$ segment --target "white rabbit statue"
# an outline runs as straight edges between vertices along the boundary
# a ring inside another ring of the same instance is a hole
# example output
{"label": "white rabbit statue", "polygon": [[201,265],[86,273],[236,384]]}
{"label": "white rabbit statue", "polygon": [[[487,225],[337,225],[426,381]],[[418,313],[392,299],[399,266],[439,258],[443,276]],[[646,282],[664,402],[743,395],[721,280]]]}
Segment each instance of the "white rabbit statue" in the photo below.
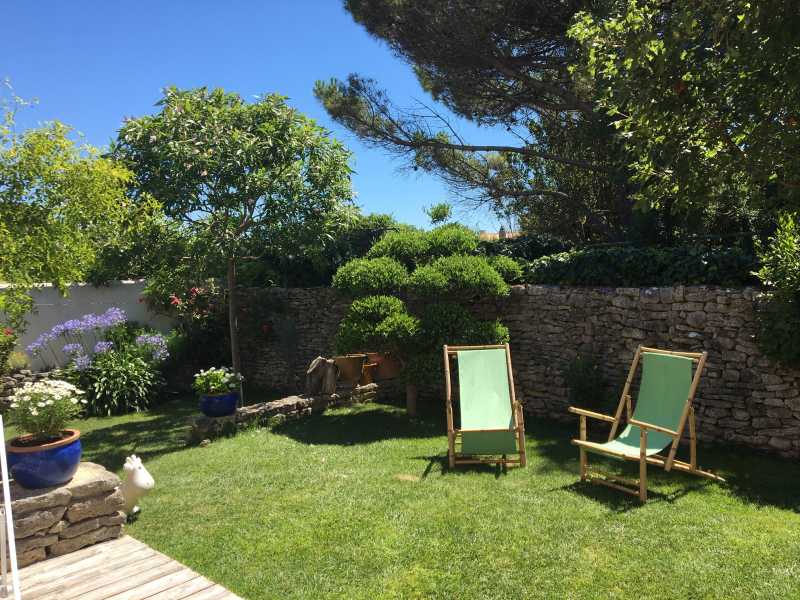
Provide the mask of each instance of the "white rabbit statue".
{"label": "white rabbit statue", "polygon": [[125,480],[120,487],[125,500],[124,511],[130,519],[139,513],[140,509],[137,503],[139,499],[153,488],[155,484],[154,479],[144,466],[140,458],[135,455],[132,455],[127,458],[123,468],[126,474]]}

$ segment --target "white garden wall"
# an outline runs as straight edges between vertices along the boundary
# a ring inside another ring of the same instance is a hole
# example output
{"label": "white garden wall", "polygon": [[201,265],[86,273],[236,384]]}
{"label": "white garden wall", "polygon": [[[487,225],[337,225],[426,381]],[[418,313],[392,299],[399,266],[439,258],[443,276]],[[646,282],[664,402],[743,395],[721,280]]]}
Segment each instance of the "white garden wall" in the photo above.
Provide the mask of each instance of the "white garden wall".
{"label": "white garden wall", "polygon": [[[106,286],[96,287],[90,284],[74,284],[68,287],[68,294],[64,297],[53,285],[41,285],[32,291],[35,309],[27,318],[28,324],[26,330],[18,342],[18,349],[23,351],[43,330],[48,330],[56,324],[69,319],[78,318],[88,313],[100,313],[113,306],[123,309],[130,320],[144,324],[164,332],[168,331],[174,324],[171,320],[150,310],[145,302],[140,302],[145,284],[143,280],[137,281],[115,281]],[[34,369],[43,366],[35,359],[31,364]]]}

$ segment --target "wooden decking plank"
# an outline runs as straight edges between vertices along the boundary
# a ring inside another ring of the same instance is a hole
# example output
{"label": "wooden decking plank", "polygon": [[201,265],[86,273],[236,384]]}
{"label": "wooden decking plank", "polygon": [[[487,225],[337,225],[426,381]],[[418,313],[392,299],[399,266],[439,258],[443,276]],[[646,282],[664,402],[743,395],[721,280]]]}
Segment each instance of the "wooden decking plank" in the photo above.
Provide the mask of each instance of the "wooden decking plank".
{"label": "wooden decking plank", "polygon": [[107,600],[146,600],[157,593],[170,590],[177,586],[187,582],[200,576],[185,567],[181,570],[157,579],[124,593],[112,596]]}
{"label": "wooden decking plank", "polygon": [[78,579],[100,575],[111,572],[115,569],[152,557],[157,556],[157,552],[146,549],[138,549],[134,551],[118,556],[110,553],[92,556],[90,561],[76,563],[49,572],[39,573],[35,578],[28,578],[26,573],[21,573],[21,589],[27,597],[33,600],[55,588],[64,589]]}
{"label": "wooden decking plank", "polygon": [[155,554],[105,573],[89,573],[85,578],[81,578],[68,587],[58,596],[58,600],[64,600],[79,599],[101,587],[129,578],[145,570],[169,563],[170,559]]}
{"label": "wooden decking plank", "polygon": [[240,598],[225,588],[215,583],[214,586],[190,596],[188,596],[186,600],[240,600]]}
{"label": "wooden decking plank", "polygon": [[31,576],[41,572],[59,568],[79,562],[100,554],[107,554],[111,549],[126,548],[135,545],[130,542],[131,539],[128,535],[123,537],[87,547],[75,552],[38,562],[20,569],[20,573],[27,576]]}
{"label": "wooden decking plank", "polygon": [[146,600],[177,600],[192,599],[192,595],[205,590],[215,585],[214,583],[204,577],[197,575],[195,578],[169,590],[165,590],[151,596]]}
{"label": "wooden decking plank", "polygon": [[127,578],[123,580],[101,586],[89,593],[82,596],[81,600],[106,600],[128,591],[135,589],[161,577],[177,572],[185,568],[182,564],[173,561],[155,567]]}

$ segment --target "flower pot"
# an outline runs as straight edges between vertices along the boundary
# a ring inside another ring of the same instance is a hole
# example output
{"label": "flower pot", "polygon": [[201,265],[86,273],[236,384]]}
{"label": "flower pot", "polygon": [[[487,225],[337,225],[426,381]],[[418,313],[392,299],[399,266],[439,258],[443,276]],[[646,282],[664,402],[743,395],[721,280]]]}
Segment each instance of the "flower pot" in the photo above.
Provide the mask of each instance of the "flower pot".
{"label": "flower pot", "polygon": [[367,353],[367,359],[369,363],[377,363],[377,368],[374,373],[375,381],[381,381],[395,379],[400,375],[402,368],[402,363],[394,356],[390,353]]}
{"label": "flower pot", "polygon": [[343,356],[335,356],[334,361],[340,373],[339,379],[344,383],[354,385],[360,380],[362,373],[362,368],[366,360],[366,354],[351,354]]}
{"label": "flower pot", "polygon": [[239,398],[239,391],[234,391],[222,394],[214,394],[202,395],[200,401],[200,409],[207,417],[220,417],[233,415],[236,411]]}
{"label": "flower pot", "polygon": [[12,476],[16,482],[24,487],[34,489],[60,485],[69,481],[74,476],[80,462],[82,451],[79,430],[68,429],[63,432],[64,437],[57,441],[36,445],[30,444],[31,436],[22,436],[11,439],[7,446],[7,452],[9,468]]}

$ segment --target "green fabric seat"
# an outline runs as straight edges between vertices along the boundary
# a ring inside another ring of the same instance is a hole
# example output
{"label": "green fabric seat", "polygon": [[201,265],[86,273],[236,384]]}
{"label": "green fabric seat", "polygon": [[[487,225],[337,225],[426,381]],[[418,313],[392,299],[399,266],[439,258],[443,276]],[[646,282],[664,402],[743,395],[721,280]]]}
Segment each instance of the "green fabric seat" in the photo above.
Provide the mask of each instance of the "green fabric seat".
{"label": "green fabric seat", "polygon": [[[679,427],[682,413],[689,395],[692,382],[692,359],[683,356],[649,353],[642,353],[642,377],[637,401],[634,408],[633,419],[677,431]],[[588,451],[603,454],[600,448],[623,454],[630,457],[639,457],[640,447],[640,430],[638,426],[627,425],[618,438],[603,444],[598,444],[599,448],[595,449],[587,447]],[[673,438],[666,434],[648,430],[646,456],[657,454],[673,442]]]}
{"label": "green fabric seat", "polygon": [[461,435],[461,453],[474,455],[489,454],[510,454],[518,452],[509,386],[508,368],[506,351],[501,348],[496,349],[466,350],[457,352],[460,402],[461,430],[487,430],[508,429],[508,431],[463,431]]}

